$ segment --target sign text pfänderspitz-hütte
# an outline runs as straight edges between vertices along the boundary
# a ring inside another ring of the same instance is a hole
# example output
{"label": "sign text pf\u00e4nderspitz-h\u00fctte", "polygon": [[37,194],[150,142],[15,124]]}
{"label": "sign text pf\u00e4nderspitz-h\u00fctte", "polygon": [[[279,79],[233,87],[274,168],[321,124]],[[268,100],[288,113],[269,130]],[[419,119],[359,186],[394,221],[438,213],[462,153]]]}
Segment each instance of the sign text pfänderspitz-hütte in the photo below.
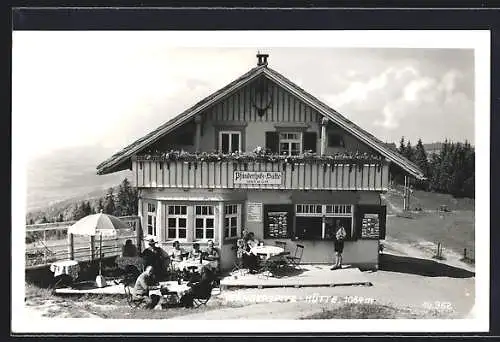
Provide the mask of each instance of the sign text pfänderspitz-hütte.
{"label": "sign text pf\u00e4nderspitz-h\u00fctte", "polygon": [[244,185],[257,184],[281,185],[282,181],[282,173],[274,171],[234,171],[233,176],[233,180],[234,184],[246,184]]}

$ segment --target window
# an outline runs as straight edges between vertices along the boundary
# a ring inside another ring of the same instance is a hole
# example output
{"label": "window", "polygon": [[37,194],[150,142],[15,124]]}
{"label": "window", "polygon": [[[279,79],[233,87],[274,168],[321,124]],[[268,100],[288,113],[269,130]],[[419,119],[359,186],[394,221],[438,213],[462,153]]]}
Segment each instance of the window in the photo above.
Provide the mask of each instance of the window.
{"label": "window", "polygon": [[156,205],[148,202],[147,207],[147,234],[150,235],[157,236],[156,221]]}
{"label": "window", "polygon": [[282,155],[300,155],[302,148],[302,137],[300,132],[279,132],[279,153]]}
{"label": "window", "polygon": [[322,205],[314,205],[300,204],[296,206],[296,210],[297,216],[322,216]]}
{"label": "window", "polygon": [[338,224],[343,225],[346,230],[347,235],[346,239],[350,239],[352,235],[353,223],[353,214],[352,205],[336,204],[328,204],[324,205],[318,204],[298,204],[295,206],[296,216],[296,224],[297,230],[296,235],[300,238],[306,240],[316,240],[333,239],[335,230]]}
{"label": "window", "polygon": [[345,147],[344,141],[342,135],[335,133],[329,133],[328,136],[328,147]]}
{"label": "window", "polygon": [[214,219],[215,219],[213,206],[209,205],[195,205],[195,239],[214,239]]}
{"label": "window", "polygon": [[219,151],[224,154],[241,151],[241,132],[237,131],[221,131],[219,134]]}
{"label": "window", "polygon": [[224,231],[224,238],[230,238],[238,236],[239,226],[239,212],[237,204],[225,204]]}
{"label": "window", "polygon": [[187,206],[183,205],[167,205],[167,214],[166,219],[167,225],[167,239],[186,239],[187,233]]}
{"label": "window", "polygon": [[351,217],[352,215],[352,206],[350,205],[326,205],[326,216],[344,216]]}

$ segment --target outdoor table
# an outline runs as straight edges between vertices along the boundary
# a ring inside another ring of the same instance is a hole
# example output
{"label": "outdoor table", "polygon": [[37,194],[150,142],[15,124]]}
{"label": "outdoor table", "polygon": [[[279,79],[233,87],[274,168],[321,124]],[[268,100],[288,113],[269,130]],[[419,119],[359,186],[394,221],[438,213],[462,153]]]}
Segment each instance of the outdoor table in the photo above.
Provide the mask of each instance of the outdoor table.
{"label": "outdoor table", "polygon": [[197,272],[201,272],[201,269],[207,267],[214,269],[217,267],[217,262],[216,260],[212,261],[208,260],[202,260],[201,264],[198,258],[197,260],[184,260],[179,262],[173,261],[172,264],[174,268],[181,271],[188,270],[192,267],[196,267]]}
{"label": "outdoor table", "polygon": [[272,256],[280,254],[284,252],[284,249],[280,247],[274,246],[267,246],[263,245],[265,246],[255,246],[250,249],[250,252],[255,255],[265,255],[267,260],[268,259]]}
{"label": "outdoor table", "polygon": [[176,295],[176,303],[192,288],[184,282],[180,284],[176,281],[165,281],[163,282],[159,282],[159,288],[155,289],[149,291],[150,295],[153,294],[157,295],[165,299],[171,295]]}
{"label": "outdoor table", "polygon": [[71,277],[74,282],[78,277],[80,269],[78,262],[74,260],[64,260],[62,261],[58,261],[50,265],[50,270],[54,273],[54,277],[57,277],[63,275],[67,275]]}
{"label": "outdoor table", "polygon": [[141,257],[122,257],[118,256],[115,261],[118,267],[121,269],[125,270],[127,266],[132,266],[136,267],[139,271],[143,271],[144,269],[144,259]]}

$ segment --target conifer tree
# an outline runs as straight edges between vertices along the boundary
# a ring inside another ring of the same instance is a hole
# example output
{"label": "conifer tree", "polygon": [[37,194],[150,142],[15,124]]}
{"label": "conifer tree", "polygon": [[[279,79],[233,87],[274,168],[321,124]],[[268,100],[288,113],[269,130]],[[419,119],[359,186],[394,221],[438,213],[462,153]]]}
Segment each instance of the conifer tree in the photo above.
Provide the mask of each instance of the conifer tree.
{"label": "conifer tree", "polygon": [[[421,139],[419,139],[415,148],[414,153],[414,161],[415,163],[420,169],[424,174],[425,177],[429,178],[429,164],[426,151],[425,150],[422,143]],[[427,181],[417,181],[416,186],[421,189],[427,189],[428,186]]]}
{"label": "conifer tree", "polygon": [[114,191],[112,187],[110,188],[109,188],[104,201],[104,213],[112,215],[115,215],[116,213],[115,200],[114,195]]}
{"label": "conifer tree", "polygon": [[404,136],[402,136],[400,141],[399,150],[398,148],[399,153],[403,155],[403,156],[407,155],[404,153],[406,153],[405,144]]}

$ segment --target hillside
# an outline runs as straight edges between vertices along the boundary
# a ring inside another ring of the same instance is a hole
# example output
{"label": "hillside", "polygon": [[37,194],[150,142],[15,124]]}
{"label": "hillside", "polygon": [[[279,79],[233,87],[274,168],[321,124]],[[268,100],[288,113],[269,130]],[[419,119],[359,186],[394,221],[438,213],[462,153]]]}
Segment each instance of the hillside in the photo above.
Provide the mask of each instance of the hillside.
{"label": "hillside", "polygon": [[33,211],[42,209],[65,200],[77,198],[81,199],[99,197],[107,188],[118,185],[126,176],[132,182],[132,171],[125,171],[109,175],[100,176],[96,175],[96,165],[117,151],[99,146],[82,147],[62,149],[30,161],[27,166],[27,211]]}
{"label": "hillside", "polygon": [[[391,189],[383,197],[383,201],[387,206],[387,234],[385,244],[388,249],[396,243],[408,244],[426,252],[430,256],[435,255],[437,243],[441,243],[447,258],[459,259],[463,254],[465,248],[469,257],[475,258],[475,222],[474,199],[466,198],[455,198],[451,195],[420,191],[414,191],[410,200],[411,213],[402,213],[403,199],[401,190]],[[448,207],[448,212],[437,211],[442,204]],[[418,211],[413,210],[416,208],[423,209]]]}
{"label": "hillside", "polygon": [[32,217],[35,221],[45,215],[49,217],[55,217],[62,213],[65,219],[70,217],[75,204],[83,200],[90,200],[92,204],[105,194],[108,188],[117,187],[124,178],[128,178],[133,183],[132,171],[124,171],[108,175],[100,176],[96,175],[96,166],[115,152],[115,150],[98,146],[81,147],[61,149],[28,162],[27,169],[27,221]]}

